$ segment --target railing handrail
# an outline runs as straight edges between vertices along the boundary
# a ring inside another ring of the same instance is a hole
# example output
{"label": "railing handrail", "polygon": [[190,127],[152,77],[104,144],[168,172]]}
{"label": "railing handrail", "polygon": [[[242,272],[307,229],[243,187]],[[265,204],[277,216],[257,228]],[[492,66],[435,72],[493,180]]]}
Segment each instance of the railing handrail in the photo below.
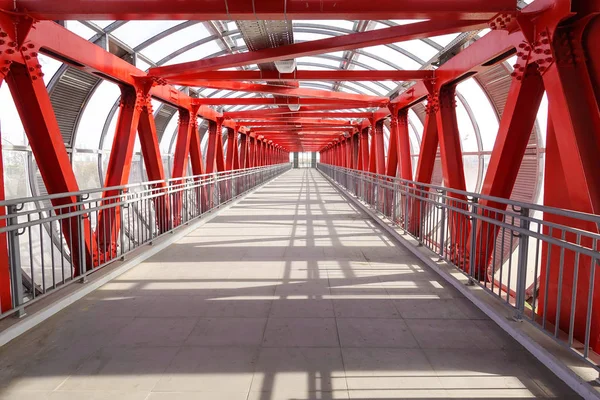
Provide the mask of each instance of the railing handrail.
{"label": "railing handrail", "polygon": [[[133,188],[164,183],[178,182],[184,180],[188,180],[209,179],[214,177],[229,176],[261,169],[270,169],[290,163],[284,163],[265,166],[247,168],[243,169],[217,172],[176,178],[171,178],[163,180],[148,181],[128,184],[124,185],[98,188],[82,190],[74,192],[66,192],[48,195],[24,197],[0,201],[0,207],[5,207],[18,204],[44,201],[69,197],[74,197],[82,195],[86,195]],[[60,205],[61,208],[70,206],[71,204]]]}
{"label": "railing handrail", "polygon": [[[422,187],[459,195],[467,197],[476,198],[495,202],[526,209],[533,211],[548,212],[553,214],[571,218],[579,219],[598,224],[600,225],[600,215],[542,205],[503,198],[449,188],[441,186],[403,179],[402,178],[351,169],[344,167],[336,166],[327,164],[319,163],[320,165],[324,165],[331,168],[343,170],[358,175],[367,175],[379,180],[395,181],[407,185],[418,186]],[[460,199],[454,199],[452,200],[460,201]]]}

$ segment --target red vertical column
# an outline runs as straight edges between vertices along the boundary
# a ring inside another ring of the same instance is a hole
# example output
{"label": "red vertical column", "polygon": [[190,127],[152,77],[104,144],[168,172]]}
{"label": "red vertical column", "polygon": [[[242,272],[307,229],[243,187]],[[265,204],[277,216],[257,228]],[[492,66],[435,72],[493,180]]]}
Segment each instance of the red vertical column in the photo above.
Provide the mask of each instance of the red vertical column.
{"label": "red vertical column", "polygon": [[207,134],[209,135],[208,142],[206,168],[206,173],[221,172],[225,170],[225,166],[223,150],[222,135],[222,121],[220,118],[217,122],[209,121],[209,128]]}
{"label": "red vertical column", "polygon": [[248,144],[248,138],[246,134],[241,134],[240,139],[240,154],[239,159],[240,169],[248,168],[247,162]]}
{"label": "red vertical column", "polygon": [[[438,99],[437,112],[436,111],[443,174],[446,187],[466,192],[466,187],[461,146],[456,114],[455,86],[451,85],[442,87],[437,94]],[[470,222],[464,213],[456,211],[449,211],[448,223],[450,234],[450,256],[454,263],[466,269],[469,267],[466,260],[468,240],[470,232]],[[467,211],[467,200],[464,195],[450,194],[455,200],[449,201],[451,206]]]}
{"label": "red vertical column", "polygon": [[390,136],[388,148],[388,156],[386,169],[386,173],[388,176],[395,177],[397,176],[399,151],[398,146],[398,120],[397,111],[394,107],[391,108],[390,131]]}
{"label": "red vertical column", "polygon": [[398,114],[397,135],[398,144],[397,148],[398,152],[398,158],[400,166],[400,175],[403,180],[413,180],[412,161],[411,156],[409,132],[408,113],[408,109],[401,109]]}
{"label": "red vertical column", "polygon": [[[590,15],[570,25],[566,25],[556,30],[553,35],[540,33],[543,41],[551,37],[553,62],[542,75],[549,102],[549,119],[547,140],[544,201],[544,205],[569,209],[596,215],[600,214],[600,180],[597,175],[600,170],[600,119],[598,100],[600,96],[600,57],[597,49],[600,36],[600,21],[596,15]],[[600,325],[596,322],[600,317],[600,276],[597,272],[598,262],[586,256],[580,256],[577,279],[574,279],[576,254],[566,249],[562,255],[556,246],[551,251],[544,242],[540,291],[540,315],[546,315],[550,322],[559,325],[562,330],[568,331],[573,307],[575,312],[573,330],[575,339],[584,342],[586,330],[586,315],[591,312],[590,345],[596,351],[600,350]],[[600,227],[592,223],[544,213],[544,220],[551,223],[557,223],[597,234]],[[576,234],[566,234],[563,239],[559,230],[547,230],[543,233],[577,244]],[[598,243],[583,239],[580,244],[598,252]],[[575,287],[576,295],[575,306],[570,299]],[[592,276],[595,293],[589,293]],[[591,311],[587,308],[590,297],[592,301]],[[592,269],[596,269],[596,274],[592,275]],[[588,2],[575,5],[580,7]],[[563,266],[561,275],[561,261]]]}
{"label": "red vertical column", "polygon": [[239,168],[238,159],[238,143],[237,136],[238,138],[238,133],[237,129],[227,128],[227,132],[228,138],[227,143],[227,147],[226,164],[225,169],[229,171]]}
{"label": "red vertical column", "polygon": [[361,165],[360,169],[364,171],[369,171],[369,128],[364,128],[360,133],[360,161]]}

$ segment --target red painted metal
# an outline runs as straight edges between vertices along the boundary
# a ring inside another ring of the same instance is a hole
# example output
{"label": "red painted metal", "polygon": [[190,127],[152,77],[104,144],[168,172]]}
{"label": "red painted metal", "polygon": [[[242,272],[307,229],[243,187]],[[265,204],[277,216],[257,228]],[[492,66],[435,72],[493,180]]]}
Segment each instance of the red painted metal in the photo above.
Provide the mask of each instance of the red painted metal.
{"label": "red painted metal", "polygon": [[386,173],[388,176],[395,177],[397,176],[398,166],[398,157],[399,153],[398,146],[398,122],[397,113],[392,109],[392,116],[390,120],[390,135],[388,147],[388,155],[387,160]]}
{"label": "red painted metal", "polygon": [[423,22],[339,36],[255,51],[211,58],[167,66],[153,68],[149,71],[151,75],[167,78],[184,74],[209,71],[227,68],[272,62],[282,60],[331,52],[341,51],[412,40],[453,33],[488,28],[488,20],[464,21],[440,20]]}
{"label": "red painted metal", "polygon": [[220,119],[216,122],[209,121],[209,127],[207,132],[208,136],[208,142],[206,162],[206,173],[210,174],[216,172],[220,172],[225,171],[225,167],[223,151],[222,132],[222,121]]}
{"label": "red painted metal", "polygon": [[393,0],[383,0],[365,7],[364,0],[346,0],[342,2],[324,2],[320,0],[309,0],[298,2],[281,0],[260,2],[248,2],[243,0],[211,1],[180,0],[176,2],[165,0],[141,3],[136,0],[91,1],[87,0],[0,0],[0,10],[15,10],[27,12],[38,20],[76,20],[80,19],[107,20],[157,20],[170,19],[193,20],[251,20],[264,19],[268,20],[297,19],[344,19],[355,20],[374,19],[489,19],[499,13],[516,12],[516,4],[508,0],[497,0],[493,2],[482,0],[457,0],[450,2],[443,0],[421,0],[417,2],[400,2]]}
{"label": "red painted metal", "polygon": [[[121,186],[128,183],[136,135],[138,131],[143,156],[148,178],[152,181],[161,181],[156,184],[156,188],[166,190],[165,178],[154,121],[150,96],[150,90],[154,83],[151,79],[136,79],[135,87],[121,86],[121,101],[117,127],[113,142],[106,174],[105,187]],[[120,207],[112,207],[99,211],[97,228],[98,242],[102,251],[111,253],[110,258],[116,253],[118,233],[120,228]],[[168,195],[164,195],[154,198],[155,207],[166,215],[170,215],[170,205]],[[108,199],[104,203],[111,204],[116,201],[114,197],[119,195],[119,190],[109,190],[103,193],[103,198]],[[159,232],[166,232],[170,227],[169,218],[157,218]],[[103,261],[104,253],[99,253],[100,261]]]}
{"label": "red painted metal", "polygon": [[[481,192],[482,194],[501,198],[510,198],[531,133],[534,128],[537,113],[544,91],[543,83],[537,65],[532,64],[523,67],[524,73],[514,77],[504,110],[498,133],[491,156]],[[489,223],[479,223],[477,227],[477,251],[470,249],[470,253],[476,257],[476,266],[475,277],[483,281],[495,271],[487,271],[487,266],[493,255],[493,248],[498,232]],[[505,211],[507,204],[483,200],[481,205]],[[502,219],[501,215],[490,211],[481,211],[483,215],[489,218]]]}
{"label": "red painted metal", "polygon": [[196,72],[173,76],[169,80],[175,82],[179,80],[200,80],[235,81],[274,81],[278,82],[283,81],[404,81],[434,79],[434,70],[341,70],[326,70],[322,71],[312,70],[298,70],[292,73],[280,73],[275,70],[271,71],[253,70],[246,70],[244,71],[218,71]]}
{"label": "red painted metal", "polygon": [[[0,233],[0,314],[9,311],[12,307],[10,270],[8,246],[7,237],[6,233]],[[5,196],[4,165],[2,157],[0,157],[0,201],[5,201]],[[6,227],[6,221],[4,218],[6,214],[6,209],[3,205],[0,209],[0,228]],[[2,153],[2,131],[0,126],[0,156]]]}
{"label": "red painted metal", "polygon": [[[30,57],[29,59],[21,59],[22,63],[13,61],[5,78],[24,128],[46,189],[49,194],[56,194],[74,192],[79,190],[76,178],[71,167],[70,159],[63,141],[48,93],[40,75],[41,71],[37,57]],[[65,218],[62,224],[63,233],[70,249],[76,249],[80,239],[79,235],[78,222],[76,218]],[[83,233],[86,246],[84,252],[86,266],[91,269],[96,251],[95,242],[92,235],[89,220],[85,218]],[[57,214],[76,212],[76,207],[67,205],[77,203],[77,198],[73,196],[51,200],[54,207],[62,207],[55,210]],[[84,272],[79,269],[82,264],[78,251],[72,251],[75,275]]]}
{"label": "red painted metal", "polygon": [[224,118],[234,119],[243,122],[246,126],[251,124],[246,120],[263,120],[268,118],[268,120],[288,120],[293,119],[298,120],[308,118],[318,118],[322,120],[329,118],[336,119],[345,119],[350,118],[354,119],[371,118],[375,115],[370,112],[289,112],[284,109],[280,110],[257,110],[250,112],[227,112],[223,114]]}
{"label": "red painted metal", "polygon": [[[303,98],[285,97],[275,97],[271,98],[255,97],[213,97],[211,98],[194,98],[192,101],[193,104],[206,105],[216,105],[220,106],[231,105],[263,105],[282,106],[282,108],[274,109],[263,109],[260,111],[290,111],[287,105],[314,106],[335,106],[340,109],[343,107],[349,108],[370,107],[377,106],[382,103],[363,102],[359,101],[351,102],[347,101],[342,103],[336,99]],[[246,112],[254,112],[255,110],[235,112],[241,115]],[[388,101],[386,99],[384,103]]]}
{"label": "red painted metal", "polygon": [[400,168],[400,175],[402,179],[409,180],[413,180],[413,175],[410,142],[409,132],[408,113],[408,109],[401,109],[398,114],[398,148],[397,146],[398,153],[398,157]]}
{"label": "red painted metal", "polygon": [[231,128],[227,128],[227,137],[228,135],[227,144],[226,164],[225,169],[229,171],[239,168],[238,161],[238,153],[237,155],[238,148],[238,139],[237,141],[238,133],[236,130]]}
{"label": "red painted metal", "polygon": [[287,96],[306,97],[328,99],[335,99],[343,101],[387,102],[387,98],[366,95],[305,88],[298,88],[266,84],[261,84],[231,81],[185,80],[187,81],[178,81],[178,84],[186,86],[196,86],[215,89],[245,92],[274,94],[282,96]]}
{"label": "red painted metal", "polygon": [[[565,208],[592,214],[600,215],[600,183],[598,177],[600,165],[600,117],[598,110],[598,88],[594,86],[600,78],[599,59],[597,50],[598,36],[600,29],[597,17],[582,19],[558,28],[553,33],[552,40],[554,62],[547,66],[543,78],[548,97],[550,121],[547,139],[547,144],[544,205]],[[562,260],[555,250],[548,261],[548,248],[546,244],[542,248],[545,256],[542,260],[541,287],[541,301],[547,302],[547,308],[541,307],[539,314],[546,312],[551,322],[556,323],[564,329],[568,329],[572,305],[569,299],[561,298],[559,293],[571,293],[576,286],[574,337],[580,341],[584,340],[591,268],[597,268],[597,263],[586,257],[581,257],[578,278],[574,282],[575,257],[572,252],[565,250],[562,283],[559,287],[559,269],[555,267]],[[550,222],[557,222],[576,228],[598,233],[599,226],[545,214],[544,219]],[[590,344],[597,352],[600,348],[600,325],[592,323]],[[593,297],[592,322],[600,317],[600,298],[597,289]],[[564,237],[568,242],[577,242],[573,234]],[[598,249],[598,245],[587,241],[584,246]],[[598,285],[600,281],[597,273],[593,285]],[[556,309],[560,310],[560,319],[556,321]],[[551,267],[546,270],[547,260]],[[544,279],[550,280],[547,287]]]}
{"label": "red painted metal", "polygon": [[[84,39],[52,21],[43,21],[35,24],[35,29],[32,29],[27,38],[27,44],[34,45],[26,54],[40,53],[48,55],[77,68],[116,83],[132,86],[136,85],[136,77],[146,77],[147,73],[114,55],[107,52],[101,47]],[[192,101],[190,97],[170,85],[160,85],[150,88],[150,95],[154,98],[177,107],[189,108]],[[198,110],[199,115],[204,118],[214,120],[221,115],[210,107],[203,105]],[[157,81],[163,83],[162,79]]]}
{"label": "red painted metal", "polygon": [[[455,86],[450,85],[443,87],[432,96],[432,106],[436,109],[442,168],[445,186],[456,190],[466,191],[466,187],[461,146],[456,113],[456,107]],[[466,261],[467,248],[470,229],[470,222],[462,213],[450,212],[448,223],[450,234],[450,257],[457,264],[463,268],[469,267]],[[447,200],[452,207],[466,209],[466,196],[454,194],[451,196],[457,200]]]}

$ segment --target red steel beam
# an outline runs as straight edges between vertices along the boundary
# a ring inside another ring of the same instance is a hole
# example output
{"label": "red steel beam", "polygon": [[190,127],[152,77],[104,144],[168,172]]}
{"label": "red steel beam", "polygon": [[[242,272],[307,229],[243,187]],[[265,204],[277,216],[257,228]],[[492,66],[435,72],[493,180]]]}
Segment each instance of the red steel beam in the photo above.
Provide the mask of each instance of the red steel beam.
{"label": "red steel beam", "polygon": [[193,104],[206,105],[217,105],[221,106],[230,105],[271,105],[286,106],[290,105],[311,106],[346,106],[350,108],[370,107],[379,106],[382,102],[368,102],[358,101],[352,102],[348,101],[341,103],[336,99],[301,98],[288,98],[284,97],[264,98],[253,97],[249,98],[235,97],[214,97],[210,98],[196,98],[192,99]]}
{"label": "red steel beam", "polygon": [[181,81],[177,83],[186,86],[211,88],[214,89],[247,92],[274,94],[282,96],[309,97],[313,98],[330,99],[345,101],[359,101],[381,103],[389,101],[386,97],[379,97],[366,95],[305,88],[294,88],[283,86],[264,84],[260,84],[232,81],[216,81],[195,80],[191,81]]}
{"label": "red steel beam", "polygon": [[321,0],[287,1],[283,0],[252,2],[241,0],[215,1],[180,0],[176,1],[160,0],[145,2],[132,0],[0,0],[0,9],[25,12],[39,20],[77,20],[81,19],[104,20],[245,20],[340,19],[354,20],[403,19],[489,19],[499,13],[516,12],[516,2],[509,0],[455,0],[451,2],[444,0],[428,0],[410,1],[382,0],[365,6],[364,0],[345,0],[341,2],[325,2]]}
{"label": "red steel beam", "polygon": [[429,21],[345,35],[255,51],[205,59],[162,67],[151,68],[149,72],[153,75],[168,78],[179,75],[255,64],[266,63],[282,60],[331,52],[341,51],[412,40],[453,33],[488,28],[488,20],[464,21],[449,20]]}
{"label": "red steel beam", "polygon": [[248,121],[244,120],[240,121],[247,127],[273,124],[282,125],[311,124],[334,125],[350,125],[352,122],[349,120],[340,119],[340,120],[331,119],[311,118],[305,118],[289,118],[281,119],[277,118],[256,119]]}
{"label": "red steel beam", "polygon": [[181,79],[186,80],[219,80],[226,81],[230,80],[237,81],[407,81],[433,79],[434,75],[434,70],[325,70],[321,71],[315,70],[298,70],[292,73],[280,73],[277,71],[248,70],[246,71],[214,71],[200,72],[171,76],[169,80],[177,81]]}
{"label": "red steel beam", "polygon": [[[268,114],[268,119],[274,119],[283,120],[305,118],[335,118],[333,119],[347,118],[356,119],[369,118],[373,117],[373,113],[369,112],[293,112],[282,114]],[[242,121],[258,119],[265,119],[265,113],[262,111],[256,111],[252,113],[247,113],[240,116],[237,112],[223,113],[223,117]]]}

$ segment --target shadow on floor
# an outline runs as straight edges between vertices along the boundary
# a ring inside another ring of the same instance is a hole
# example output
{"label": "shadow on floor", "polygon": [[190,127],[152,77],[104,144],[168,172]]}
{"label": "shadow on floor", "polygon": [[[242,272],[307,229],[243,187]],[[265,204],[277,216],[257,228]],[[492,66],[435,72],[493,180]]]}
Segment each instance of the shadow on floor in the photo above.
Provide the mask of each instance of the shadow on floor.
{"label": "shadow on floor", "polygon": [[346,201],[315,171],[294,169],[159,254],[97,290],[0,350],[0,399],[153,399],[237,399],[250,400],[306,399],[527,398],[579,398],[454,289],[403,248],[395,244],[373,222]]}

